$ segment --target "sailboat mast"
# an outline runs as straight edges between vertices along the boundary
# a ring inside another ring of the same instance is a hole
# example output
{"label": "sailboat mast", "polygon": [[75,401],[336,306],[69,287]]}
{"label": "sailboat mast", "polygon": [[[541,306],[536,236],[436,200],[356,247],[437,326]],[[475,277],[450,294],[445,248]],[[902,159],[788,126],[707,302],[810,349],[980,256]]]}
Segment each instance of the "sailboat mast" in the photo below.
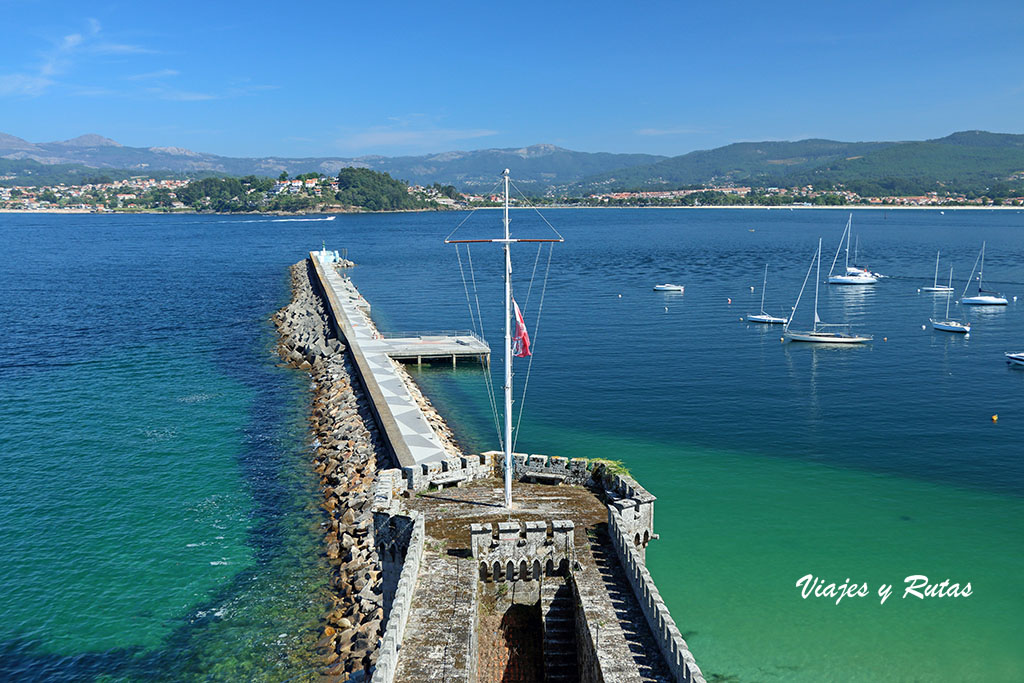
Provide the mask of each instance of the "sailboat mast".
{"label": "sailboat mast", "polygon": [[765,314],[764,307],[765,294],[767,271],[768,265],[766,262],[765,269],[762,289],[761,308],[761,314]]}
{"label": "sailboat mast", "polygon": [[982,291],[983,273],[984,264],[985,246],[986,244],[983,240],[983,246],[981,252],[979,274],[978,287],[978,291],[980,295]]}
{"label": "sailboat mast", "polygon": [[505,436],[504,440],[505,450],[504,489],[506,507],[510,508],[512,504],[512,468],[513,464],[512,455],[512,381],[511,326],[512,309],[511,300],[511,268],[509,214],[509,169],[505,169],[503,173],[504,185],[504,215],[503,219],[504,229],[505,283],[505,324],[504,347],[505,369],[504,398]]}
{"label": "sailboat mast", "polygon": [[814,319],[814,331],[817,332],[819,320],[818,311],[818,297],[820,277],[820,258],[822,242],[821,238],[819,238],[819,244],[817,252],[817,260],[815,294]]}
{"label": "sailboat mast", "polygon": [[947,295],[946,316],[946,320],[949,320],[949,307],[952,291],[951,283],[952,281],[952,274],[953,268],[951,263],[949,279],[949,284],[947,288]]}
{"label": "sailboat mast", "polygon": [[[849,256],[850,236],[852,232],[848,221],[847,231],[847,235],[845,253],[845,265],[846,269],[844,274],[849,272]],[[852,215],[850,220],[852,221]]]}
{"label": "sailboat mast", "polygon": [[939,262],[940,251],[937,251],[935,270],[935,274],[933,282],[933,287],[937,287],[937,277]]}

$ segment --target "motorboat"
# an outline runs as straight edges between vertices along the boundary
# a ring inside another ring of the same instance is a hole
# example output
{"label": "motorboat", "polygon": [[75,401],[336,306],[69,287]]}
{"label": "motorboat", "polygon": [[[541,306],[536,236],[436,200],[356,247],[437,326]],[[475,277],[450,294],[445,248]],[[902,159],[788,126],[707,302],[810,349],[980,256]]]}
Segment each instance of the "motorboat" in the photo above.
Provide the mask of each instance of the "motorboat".
{"label": "motorboat", "polygon": [[1020,365],[1024,366],[1024,352],[1016,353],[1011,353],[1007,352],[1005,354],[1008,363]]}

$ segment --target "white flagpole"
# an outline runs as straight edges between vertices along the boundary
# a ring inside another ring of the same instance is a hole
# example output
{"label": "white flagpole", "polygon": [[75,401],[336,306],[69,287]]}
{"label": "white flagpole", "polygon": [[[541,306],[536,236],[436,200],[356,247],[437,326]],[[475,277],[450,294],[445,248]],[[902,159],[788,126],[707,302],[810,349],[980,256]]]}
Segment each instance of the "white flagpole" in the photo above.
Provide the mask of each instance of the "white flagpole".
{"label": "white flagpole", "polygon": [[505,169],[503,174],[504,180],[504,241],[505,263],[505,384],[505,474],[504,483],[506,508],[512,508],[512,470],[513,466],[512,447],[512,366],[511,343],[511,271],[509,213],[509,169]]}
{"label": "white flagpole", "polygon": [[510,171],[506,168],[502,174],[504,181],[504,239],[477,239],[453,240],[450,235],[445,240],[445,244],[498,243],[503,244],[505,259],[505,337],[504,341],[505,355],[505,436],[504,440],[505,454],[505,472],[504,487],[506,508],[510,508],[512,504],[511,494],[513,469],[512,442],[512,331],[511,260],[510,247],[513,242],[563,242],[561,235],[554,239],[527,238],[514,240],[510,238],[509,204],[510,200],[509,188],[510,182]]}

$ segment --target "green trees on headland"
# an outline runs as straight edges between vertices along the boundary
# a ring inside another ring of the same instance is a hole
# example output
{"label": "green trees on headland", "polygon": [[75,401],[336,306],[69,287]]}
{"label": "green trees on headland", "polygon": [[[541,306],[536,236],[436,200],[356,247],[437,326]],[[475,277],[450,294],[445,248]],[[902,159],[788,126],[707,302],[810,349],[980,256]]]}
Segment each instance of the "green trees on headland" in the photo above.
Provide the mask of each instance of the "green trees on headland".
{"label": "green trees on headland", "polygon": [[337,177],[338,190],[335,195],[336,200],[348,206],[359,207],[374,211],[393,210],[406,210],[430,208],[431,203],[414,197],[409,193],[407,185],[394,179],[388,173],[381,173],[364,168],[342,168]]}
{"label": "green trees on headland", "polygon": [[[342,168],[336,178],[313,172],[301,174],[291,179],[284,172],[276,179],[251,175],[240,178],[206,178],[193,181],[177,192],[177,199],[189,208],[201,211],[230,212],[264,211],[271,212],[294,212],[324,210],[353,210],[390,211],[440,208],[437,202],[433,201],[423,192],[412,192],[406,184],[386,174],[363,168]],[[435,194],[454,195],[461,199],[453,186],[436,188]]]}

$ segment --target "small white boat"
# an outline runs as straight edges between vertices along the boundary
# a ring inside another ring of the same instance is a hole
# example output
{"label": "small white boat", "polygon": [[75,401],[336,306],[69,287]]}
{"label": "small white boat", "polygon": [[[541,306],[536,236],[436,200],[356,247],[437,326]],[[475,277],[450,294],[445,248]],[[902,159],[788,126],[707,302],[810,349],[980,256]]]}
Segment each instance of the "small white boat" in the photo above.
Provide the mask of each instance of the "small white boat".
{"label": "small white boat", "polygon": [[[878,279],[876,275],[866,270],[849,265],[850,235],[852,231],[852,213],[851,213],[837,249],[828,277],[828,284],[860,285],[877,283]],[[844,241],[846,245],[845,250],[845,274],[833,274],[840,250],[842,250]]]}
{"label": "small white boat", "polygon": [[653,287],[653,291],[672,291],[682,293],[685,291],[685,286],[681,285],[669,284],[658,284]]}
{"label": "small white boat", "polygon": [[[980,264],[980,268],[978,268],[978,291],[976,295],[968,297],[966,296],[967,290],[973,280],[974,270],[972,269],[971,279],[968,280],[961,298],[961,303],[967,305],[1008,305],[1008,300],[999,293],[991,290],[986,290],[982,289],[985,245],[985,241],[979,254]],[[976,259],[976,267],[978,263],[978,259]]]}
{"label": "small white boat", "polygon": [[934,329],[957,333],[969,334],[971,328],[970,323],[950,319],[949,314],[949,306],[952,293],[951,280],[952,282],[952,264],[950,270],[949,281],[950,285],[946,291],[947,297],[945,319],[941,320],[929,319]]}
{"label": "small white boat", "polygon": [[[844,328],[849,329],[849,325],[841,324],[830,324],[821,322],[818,313],[818,295],[820,276],[820,266],[821,238],[814,259],[809,267],[808,271],[789,320],[784,326],[784,337],[792,341],[819,343],[854,344],[867,342],[872,340],[871,335],[858,335],[848,332],[830,331],[826,328]],[[788,329],[795,314],[812,268],[817,262],[815,290],[814,324],[812,330],[794,331]]]}
{"label": "small white boat", "polygon": [[971,328],[970,323],[964,323],[954,320],[937,320],[931,319],[930,321],[934,329],[951,332],[968,334]]}
{"label": "small white boat", "polygon": [[866,273],[858,274],[834,275],[828,277],[828,284],[845,284],[856,285],[873,284],[877,283],[878,278],[872,274]]}
{"label": "small white boat", "polygon": [[766,263],[765,268],[762,290],[761,307],[759,314],[752,314],[747,316],[747,321],[752,322],[766,324],[787,324],[788,318],[773,316],[765,312],[764,305],[766,286],[767,270],[768,266]]}
{"label": "small white boat", "polygon": [[788,322],[788,318],[774,316],[764,313],[760,314],[754,314],[746,316],[748,321],[753,322],[767,324],[785,324]]}
{"label": "small white boat", "polygon": [[1024,352],[1016,353],[1011,353],[1007,352],[1005,354],[1008,363],[1020,365],[1024,365]]}
{"label": "small white boat", "polygon": [[868,335],[865,336],[838,332],[830,332],[822,330],[820,331],[792,331],[786,333],[786,337],[792,341],[800,341],[816,343],[847,343],[852,344],[872,341],[872,336]]}
{"label": "small white boat", "polygon": [[940,251],[937,251],[936,259],[935,274],[933,282],[933,286],[927,287],[923,287],[921,291],[937,293],[943,293],[952,292],[953,288],[949,286],[938,285],[937,278]]}

